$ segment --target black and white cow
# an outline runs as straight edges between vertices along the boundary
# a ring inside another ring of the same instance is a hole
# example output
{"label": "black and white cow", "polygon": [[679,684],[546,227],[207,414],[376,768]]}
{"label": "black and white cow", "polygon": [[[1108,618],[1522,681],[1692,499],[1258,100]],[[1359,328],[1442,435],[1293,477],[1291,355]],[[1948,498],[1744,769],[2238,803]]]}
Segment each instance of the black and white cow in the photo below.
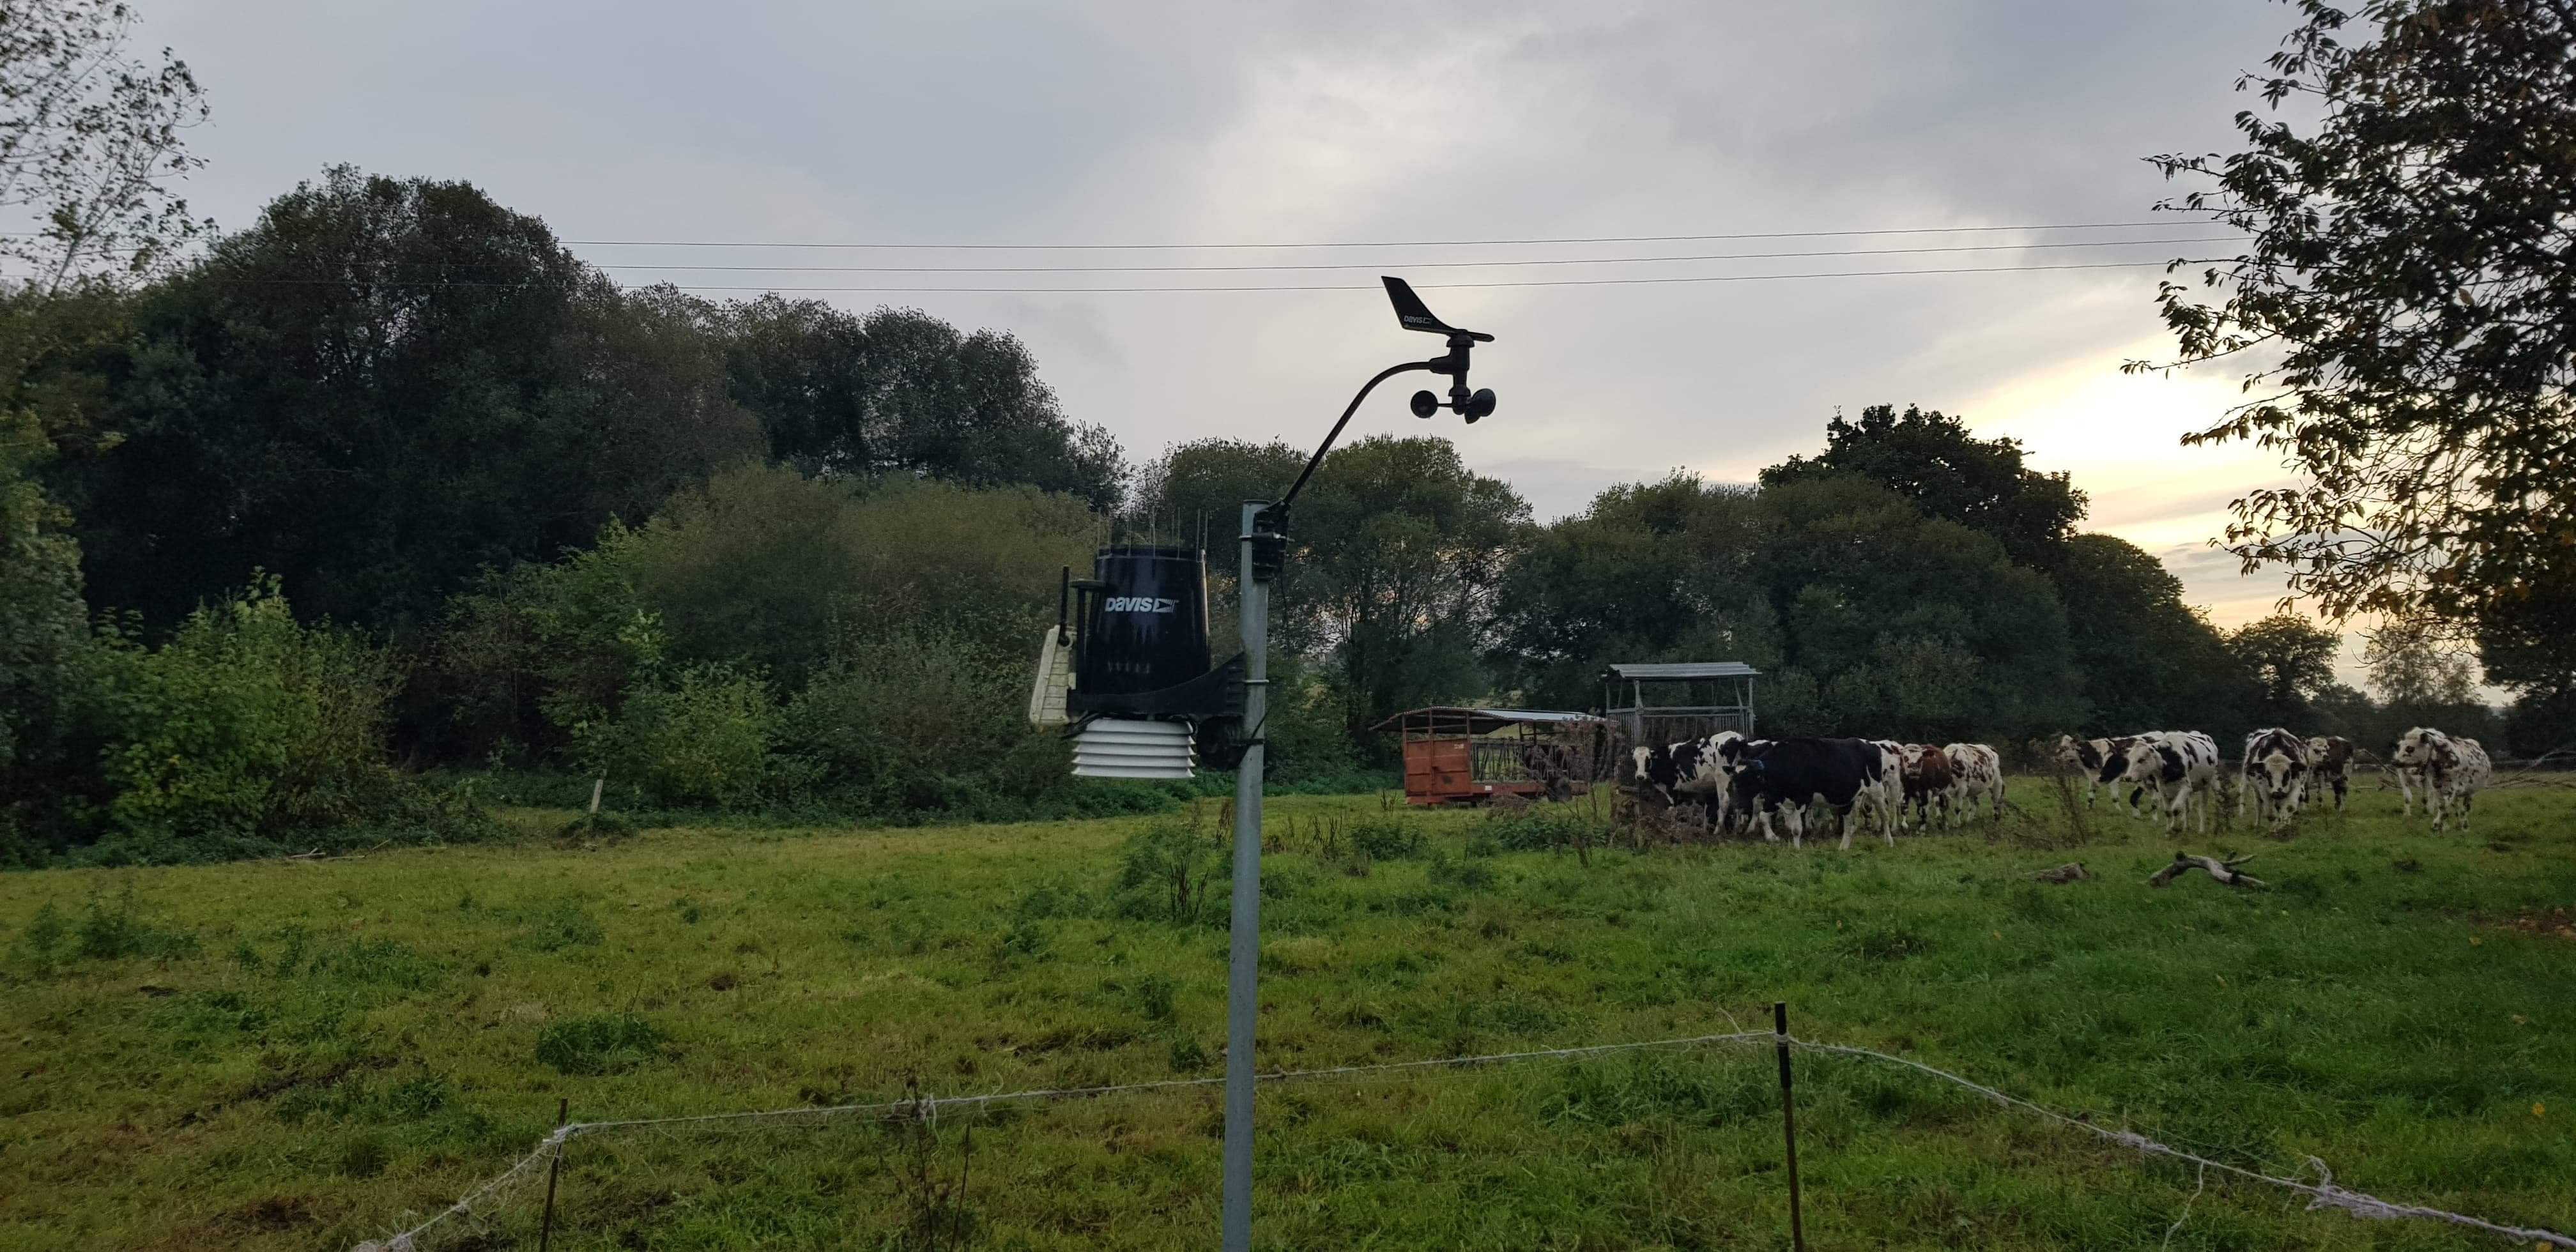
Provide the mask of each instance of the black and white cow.
{"label": "black and white cow", "polygon": [[1904,782],[1906,745],[1890,740],[1867,741],[1880,752],[1880,767],[1878,787],[1870,795],[1868,806],[1882,822],[1887,841],[1892,844],[1895,831],[1902,825],[1908,797]]}
{"label": "black and white cow", "polygon": [[2451,808],[2458,807],[2460,827],[2465,829],[2475,793],[2490,780],[2493,763],[2477,740],[2463,736],[2452,736],[2433,728],[2412,728],[2399,738],[2391,757],[2403,788],[2410,772],[2424,787],[2427,812],[2432,816],[2432,829],[2442,831]]}
{"label": "black and white cow", "polygon": [[1711,833],[1723,831],[1728,800],[1721,750],[1725,744],[1743,739],[1735,731],[1720,731],[1708,736],[1659,747],[1637,747],[1632,750],[1637,787],[1659,794],[1668,804],[1678,805],[1688,798],[1704,804]]}
{"label": "black and white cow", "polygon": [[1979,799],[1986,801],[1988,818],[2001,819],[2004,799],[2004,784],[2000,754],[1992,746],[1976,743],[1952,743],[1941,750],[1952,766],[1951,805],[1954,811],[1972,817]]}
{"label": "black and white cow", "polygon": [[2207,832],[2210,798],[2218,776],[2219,756],[2213,740],[2202,731],[2150,732],[2136,737],[2127,746],[2114,749],[2097,777],[2104,786],[2132,786],[2140,792],[2153,790],[2166,813],[2169,833],[2178,833],[2198,799],[2199,830]]}
{"label": "black and white cow", "polygon": [[[2103,789],[2098,777],[2110,755],[2135,741],[2136,735],[2113,738],[2077,739],[2069,735],[2061,735],[2054,748],[2054,758],[2060,767],[2071,773],[2080,773],[2085,781],[2086,804],[2091,805]],[[2132,816],[2137,815],[2136,804],[2139,795],[2133,790],[2128,801]]]}
{"label": "black and white cow", "polygon": [[2350,740],[2337,736],[2310,737],[2306,742],[2306,759],[2311,787],[2331,789],[2336,809],[2341,811],[2346,802],[2355,747]]}
{"label": "black and white cow", "polygon": [[2247,737],[2240,774],[2239,816],[2252,809],[2275,828],[2294,818],[2303,804],[2309,768],[2307,742],[2287,729],[2275,727],[2255,731]]}
{"label": "black and white cow", "polygon": [[1792,738],[1777,740],[1740,741],[1726,746],[1732,804],[1750,817],[1769,841],[1778,841],[1770,822],[1775,811],[1782,813],[1794,846],[1802,846],[1805,811],[1810,804],[1821,801],[1833,811],[1841,828],[1841,849],[1849,850],[1856,806],[1866,809],[1883,796],[1884,751],[1877,743],[1854,739]]}

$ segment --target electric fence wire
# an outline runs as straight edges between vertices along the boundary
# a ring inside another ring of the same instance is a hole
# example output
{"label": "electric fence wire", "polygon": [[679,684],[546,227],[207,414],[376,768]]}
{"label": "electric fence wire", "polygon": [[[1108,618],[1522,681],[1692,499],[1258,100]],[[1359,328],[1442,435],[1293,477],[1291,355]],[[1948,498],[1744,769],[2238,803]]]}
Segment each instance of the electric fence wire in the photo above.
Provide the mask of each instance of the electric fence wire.
{"label": "electric fence wire", "polygon": [[[359,1243],[351,1252],[416,1252],[423,1235],[444,1222],[471,1218],[516,1183],[533,1179],[539,1166],[552,1162],[573,1138],[612,1132],[745,1124],[788,1119],[822,1120],[877,1115],[934,1120],[942,1108],[981,1110],[1018,1102],[1086,1100],[1111,1096],[1222,1087],[1221,1077],[913,1099],[860,1104],[686,1116],[569,1123],[554,1130],[509,1168],[426,1220],[384,1239]],[[1788,1045],[1803,1052],[1889,1063],[1959,1086],[1987,1099],[2149,1155],[2163,1156],[2227,1174],[2308,1195],[2308,1210],[2335,1208],[2358,1218],[2432,1220],[2477,1229],[2537,1246],[2576,1249],[2576,1237],[2543,1228],[2518,1226],[2427,1206],[2394,1202],[2337,1185],[2326,1163],[2313,1155],[2305,1159],[2320,1181],[2271,1175],[2175,1148],[2136,1132],[2096,1125],[1923,1063],[1869,1049],[1790,1037]],[[1264,1083],[1374,1076],[1543,1059],[1573,1059],[1629,1052],[1770,1044],[1782,1038],[1770,1031],[1740,1031],[1682,1038],[1275,1072],[1255,1076]]]}

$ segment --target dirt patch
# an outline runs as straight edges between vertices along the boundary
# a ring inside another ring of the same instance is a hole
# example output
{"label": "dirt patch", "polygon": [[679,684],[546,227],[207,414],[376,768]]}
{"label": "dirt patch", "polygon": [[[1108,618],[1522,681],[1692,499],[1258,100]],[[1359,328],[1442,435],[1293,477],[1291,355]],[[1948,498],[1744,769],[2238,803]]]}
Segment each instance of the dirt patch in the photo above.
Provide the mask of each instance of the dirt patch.
{"label": "dirt patch", "polygon": [[272,1195],[254,1201],[239,1210],[239,1219],[252,1228],[266,1230],[283,1230],[306,1224],[314,1219],[307,1200],[298,1196]]}
{"label": "dirt patch", "polygon": [[231,1100],[215,1106],[217,1111],[230,1104],[269,1099],[299,1087],[326,1087],[335,1085],[360,1070],[379,1071],[398,1065],[398,1059],[391,1056],[368,1056],[312,1070],[291,1070],[265,1078],[248,1086]]}
{"label": "dirt patch", "polygon": [[2521,915],[2502,924],[2502,928],[2522,934],[2554,936],[2576,942],[2576,909],[2562,907]]}
{"label": "dirt patch", "polygon": [[228,1099],[220,1100],[206,1107],[184,1111],[175,1119],[174,1125],[183,1127],[201,1124],[236,1104],[270,1100],[297,1088],[334,1086],[358,1071],[381,1071],[398,1065],[398,1057],[378,1055],[355,1059],[314,1070],[292,1069],[262,1079],[247,1086]]}

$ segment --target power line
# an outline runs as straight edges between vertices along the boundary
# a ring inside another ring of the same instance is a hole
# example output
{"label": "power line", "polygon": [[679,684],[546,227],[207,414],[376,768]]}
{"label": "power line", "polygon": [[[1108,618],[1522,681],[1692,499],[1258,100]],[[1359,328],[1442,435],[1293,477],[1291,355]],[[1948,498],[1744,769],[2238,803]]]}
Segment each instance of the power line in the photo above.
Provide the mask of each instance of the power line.
{"label": "power line", "polygon": [[[606,271],[674,271],[775,273],[1000,274],[1218,272],[1279,272],[1493,268],[1716,262],[1755,259],[1778,259],[2128,247],[2242,241],[2253,236],[2232,235],[2000,244],[1986,244],[1646,256],[1556,257],[1454,261],[1394,261],[1313,263],[983,266],[880,266],[603,263],[583,262],[591,268]],[[387,267],[466,269],[506,262],[396,260],[379,263]]]}
{"label": "power line", "polygon": [[[876,241],[824,242],[705,240],[559,239],[564,246],[926,250],[1084,251],[1318,249],[1416,247],[1525,246],[1847,237],[1918,234],[2025,232],[2126,229],[2173,225],[2170,219],[2153,221],[1851,229],[1839,230],[1536,238],[1190,243],[907,243]],[[0,232],[4,238],[38,238],[43,232]]]}
{"label": "power line", "polygon": [[[2201,260],[2149,261],[1813,272],[1778,274],[1680,276],[1542,280],[1514,280],[1414,284],[1421,289],[1475,289],[1686,284],[1823,279],[1851,277],[2091,270],[2205,263]],[[1377,291],[1377,284],[1268,284],[1160,286],[1021,287],[1009,286],[815,286],[654,284],[681,291],[822,294],[1076,294]],[[211,278],[206,281],[245,285],[362,285],[397,288],[479,288],[515,290],[566,289],[560,284],[487,282],[467,280],[405,281],[363,279]]]}
{"label": "power line", "polygon": [[1081,273],[1306,271],[1508,267],[1699,262],[1745,260],[2117,247],[2239,241],[2252,236],[2218,236],[2014,244],[1952,245],[1919,247],[1653,256],[1500,260],[1271,264],[1058,266],[855,266],[596,263],[595,268],[620,271],[701,271],[875,273]]}
{"label": "power line", "polygon": [[917,250],[1008,250],[1041,251],[1104,250],[1224,250],[1565,245],[1611,243],[1682,242],[1913,234],[2117,229],[2170,225],[2169,221],[1855,229],[1851,230],[1533,238],[1395,240],[1326,242],[1306,241],[1203,243],[924,243],[572,239],[559,241],[568,246],[638,247],[779,248]]}

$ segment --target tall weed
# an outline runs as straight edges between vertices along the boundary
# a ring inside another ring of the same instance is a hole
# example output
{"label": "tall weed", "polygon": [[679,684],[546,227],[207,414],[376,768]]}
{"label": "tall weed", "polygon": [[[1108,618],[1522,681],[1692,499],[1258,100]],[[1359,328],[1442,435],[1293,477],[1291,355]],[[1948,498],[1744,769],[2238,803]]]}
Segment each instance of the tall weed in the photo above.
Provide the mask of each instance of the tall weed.
{"label": "tall weed", "polygon": [[1121,870],[1116,885],[1120,893],[1119,911],[1128,917],[1192,925],[1223,911],[1214,905],[1211,887],[1220,866],[1222,845],[1183,824],[1163,821],[1132,836],[1121,846]]}

